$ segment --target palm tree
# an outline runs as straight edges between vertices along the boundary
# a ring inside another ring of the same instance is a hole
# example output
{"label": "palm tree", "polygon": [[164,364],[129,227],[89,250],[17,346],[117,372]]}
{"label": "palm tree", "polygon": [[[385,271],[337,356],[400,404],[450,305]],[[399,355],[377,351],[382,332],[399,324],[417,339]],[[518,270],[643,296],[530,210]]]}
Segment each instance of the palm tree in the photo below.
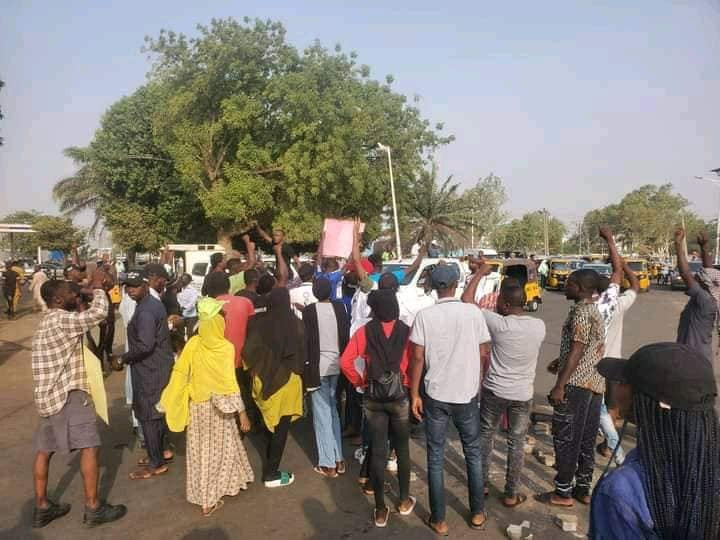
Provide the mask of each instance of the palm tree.
{"label": "palm tree", "polygon": [[73,217],[84,211],[92,211],[94,215],[94,221],[89,233],[93,234],[97,231],[102,219],[99,209],[102,198],[103,187],[95,171],[87,148],[71,147],[64,150],[64,155],[74,161],[79,168],[74,175],[64,178],[57,182],[53,188],[53,198],[59,203],[60,211],[67,216]]}
{"label": "palm tree", "polygon": [[430,170],[423,170],[411,186],[408,221],[411,227],[411,232],[414,242],[422,242],[428,245],[431,241],[436,240],[444,244],[446,248],[459,245],[461,240],[466,238],[467,232],[471,225],[471,203],[459,194],[459,184],[451,182],[454,177],[450,176],[439,186],[437,180],[437,168],[434,163]]}

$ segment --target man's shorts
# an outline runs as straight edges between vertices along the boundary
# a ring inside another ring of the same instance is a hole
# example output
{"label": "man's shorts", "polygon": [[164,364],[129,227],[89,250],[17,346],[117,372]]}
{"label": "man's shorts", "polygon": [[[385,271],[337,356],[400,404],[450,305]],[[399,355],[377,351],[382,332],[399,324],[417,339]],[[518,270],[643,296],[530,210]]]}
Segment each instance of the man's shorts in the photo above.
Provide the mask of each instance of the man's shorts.
{"label": "man's shorts", "polygon": [[63,407],[57,414],[47,417],[41,417],[35,437],[35,450],[45,452],[56,452],[66,454],[77,449],[96,447],[100,446],[100,438],[97,426],[95,409],[91,397],[85,391],[75,390],[69,393],[67,401]]}

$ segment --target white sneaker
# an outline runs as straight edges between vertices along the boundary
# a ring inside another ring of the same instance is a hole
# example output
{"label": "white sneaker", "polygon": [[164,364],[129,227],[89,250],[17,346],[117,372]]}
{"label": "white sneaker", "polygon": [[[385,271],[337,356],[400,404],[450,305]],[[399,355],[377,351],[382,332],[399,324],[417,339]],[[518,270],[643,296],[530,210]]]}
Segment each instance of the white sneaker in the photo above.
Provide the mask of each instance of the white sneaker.
{"label": "white sneaker", "polygon": [[294,474],[287,472],[281,472],[280,478],[270,481],[265,481],[264,483],[265,487],[272,488],[290,486],[294,481]]}
{"label": "white sneaker", "polygon": [[393,473],[397,472],[398,469],[397,460],[396,458],[390,458],[387,462],[386,466],[386,470],[389,472],[393,472]]}

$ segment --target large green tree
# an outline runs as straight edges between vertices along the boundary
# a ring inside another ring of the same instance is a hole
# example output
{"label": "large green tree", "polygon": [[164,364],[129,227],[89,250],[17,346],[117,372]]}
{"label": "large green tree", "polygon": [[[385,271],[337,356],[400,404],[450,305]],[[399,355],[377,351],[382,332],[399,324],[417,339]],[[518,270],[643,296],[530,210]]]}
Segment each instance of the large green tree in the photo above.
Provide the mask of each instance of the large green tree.
{"label": "large green tree", "polygon": [[[544,252],[544,239],[545,215],[543,209],[525,214],[521,217],[499,227],[494,235],[494,247],[499,250],[523,251],[527,254]],[[547,218],[549,249],[550,253],[559,253],[562,249],[562,244],[566,229],[564,224],[558,219],[548,213]]]}
{"label": "large green tree", "polygon": [[0,247],[8,250],[12,249],[15,256],[34,257],[38,247],[48,250],[57,250],[68,254],[73,244],[81,245],[85,244],[86,232],[83,228],[75,226],[69,218],[45,215],[35,210],[24,210],[15,212],[5,216],[0,221],[7,223],[30,224],[35,233],[14,234],[13,243],[10,247],[10,234],[0,235]]}
{"label": "large green tree", "polygon": [[[462,198],[470,206],[470,219],[476,244],[489,241],[497,230],[506,221],[506,214],[502,207],[508,201],[504,185],[500,177],[490,173],[489,175],[478,180],[474,186],[463,193]],[[466,231],[467,236],[472,231]]]}
{"label": "large green tree", "polygon": [[424,160],[435,147],[451,140],[438,134],[442,126],[431,128],[416,107],[408,105],[405,97],[391,90],[392,77],[382,84],[369,78],[369,67],[357,64],[355,54],[345,55],[338,46],[333,53],[316,43],[301,53],[285,42],[285,28],[278,22],[245,19],[243,24],[231,19],[213,20],[209,26],[198,26],[199,35],[195,39],[163,30],[157,39],[147,38],[146,49],[156,60],[149,78],[164,91],[166,105],[155,116],[155,134],[173,160],[183,180],[197,196],[207,216],[218,230],[218,241],[228,246],[230,238],[254,220],[285,228],[294,240],[305,241],[317,238],[322,215],[359,216],[377,227],[383,209],[389,202],[386,155],[377,150],[378,141],[391,147],[398,193],[404,195],[412,178],[423,168]]}

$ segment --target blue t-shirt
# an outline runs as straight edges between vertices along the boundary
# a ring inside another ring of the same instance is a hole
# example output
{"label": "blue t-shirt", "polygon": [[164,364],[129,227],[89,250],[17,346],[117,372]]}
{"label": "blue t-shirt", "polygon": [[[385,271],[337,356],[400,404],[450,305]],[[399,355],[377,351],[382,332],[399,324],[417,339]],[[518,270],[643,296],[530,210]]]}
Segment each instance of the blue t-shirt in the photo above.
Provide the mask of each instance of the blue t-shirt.
{"label": "blue t-shirt", "polygon": [[343,274],[342,270],[339,269],[332,272],[323,272],[319,270],[315,272],[315,278],[325,278],[330,282],[331,288],[331,301],[340,302],[343,300],[342,284]]}
{"label": "blue t-shirt", "polygon": [[589,540],[624,540],[647,539],[657,540],[659,538],[654,529],[654,524],[650,511],[644,486],[645,471],[636,450],[632,450],[627,456],[622,466],[602,479],[594,490],[591,507]]}

